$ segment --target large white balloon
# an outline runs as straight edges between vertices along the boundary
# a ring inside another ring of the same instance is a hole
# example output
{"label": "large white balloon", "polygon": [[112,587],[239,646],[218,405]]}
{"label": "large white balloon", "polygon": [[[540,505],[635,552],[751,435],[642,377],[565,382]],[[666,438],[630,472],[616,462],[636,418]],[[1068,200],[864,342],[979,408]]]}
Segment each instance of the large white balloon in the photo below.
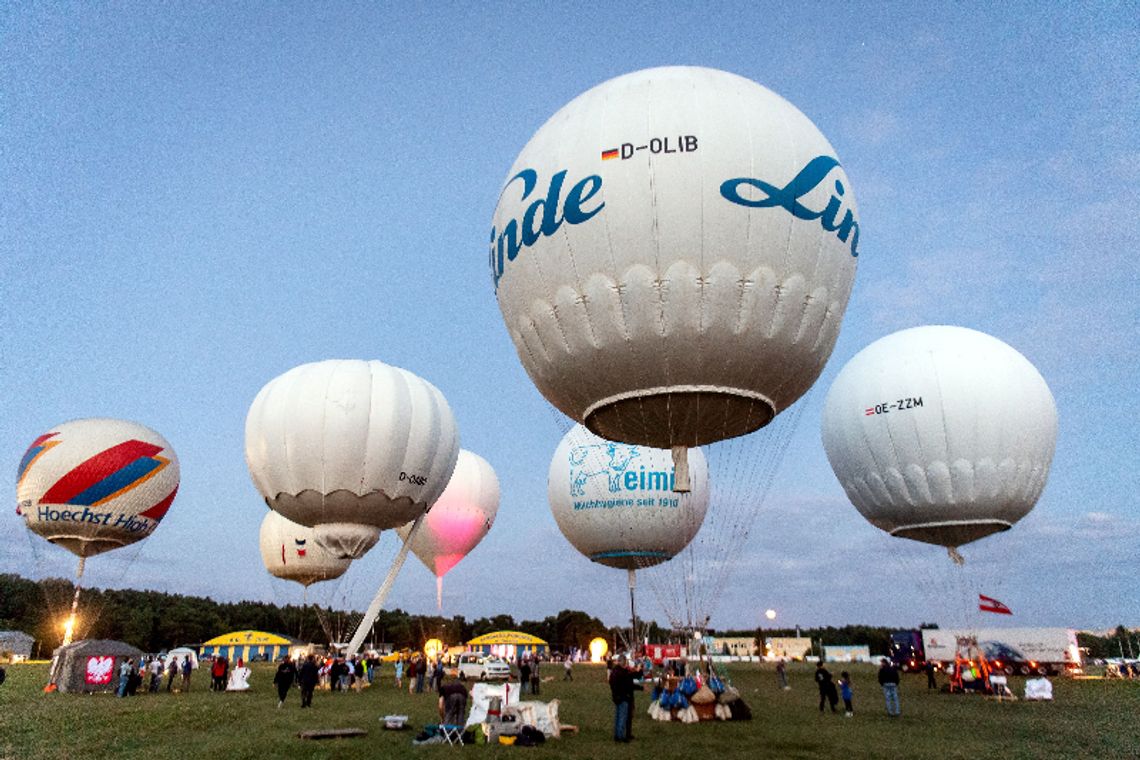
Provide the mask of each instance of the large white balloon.
{"label": "large white balloon", "polygon": [[[433,574],[440,578],[448,572],[472,550],[490,530],[498,510],[500,495],[499,482],[493,469],[487,461],[472,452],[461,450],[452,476],[446,488],[428,512],[419,531],[411,540],[410,549]],[[397,529],[401,538],[407,541],[411,528],[410,524]]]}
{"label": "large white balloon", "polygon": [[852,503],[871,523],[893,535],[954,548],[1010,527],[1033,508],[1045,485],[1056,443],[1057,415],[1053,397],[1043,377],[1027,359],[1002,341],[974,330],[950,326],[926,326],[900,331],[874,342],[851,359],[837,377],[827,397],[822,422],[823,441],[830,464]]}
{"label": "large white balloon", "polygon": [[494,212],[488,256],[501,311],[521,361],[537,388],[558,409],[607,439],[658,447],[695,446],[747,433],[763,426],[802,395],[815,381],[833,348],[853,283],[859,235],[858,213],[848,179],[831,145],[807,117],[783,98],[750,80],[715,69],[670,66],[640,71],[605,82],[574,99],[538,130],[511,167]]}
{"label": "large white balloon", "polygon": [[591,560],[608,566],[630,570],[648,567],[667,561],[686,547],[699,531],[707,510],[709,497],[708,467],[703,452],[696,448],[688,452],[692,492],[685,494],[673,493],[673,463],[670,451],[607,441],[577,425],[565,435],[554,453],[549,470],[548,495],[553,515],[562,533],[572,545]]}
{"label": "large white balloon", "polygon": [[17,472],[18,510],[30,530],[84,559],[140,540],[150,535],[169,509],[177,493],[180,477],[179,461],[167,440],[152,429],[127,420],[91,418],[67,422],[36,438],[24,454]]}
{"label": "large white balloon", "polygon": [[260,553],[266,570],[275,577],[296,582],[306,587],[316,582],[338,578],[346,572],[351,563],[351,559],[337,557],[316,543],[314,529],[294,523],[276,512],[269,510],[262,522],[259,534]]}
{"label": "large white balloon", "polygon": [[331,360],[298,366],[269,382],[253,401],[246,420],[246,459],[253,481],[269,506],[290,520],[316,529],[316,541],[339,557],[359,558],[377,541],[380,530],[399,527],[425,512],[444,489],[454,468],[459,448],[458,431],[446,399],[434,386],[410,372],[375,361]]}

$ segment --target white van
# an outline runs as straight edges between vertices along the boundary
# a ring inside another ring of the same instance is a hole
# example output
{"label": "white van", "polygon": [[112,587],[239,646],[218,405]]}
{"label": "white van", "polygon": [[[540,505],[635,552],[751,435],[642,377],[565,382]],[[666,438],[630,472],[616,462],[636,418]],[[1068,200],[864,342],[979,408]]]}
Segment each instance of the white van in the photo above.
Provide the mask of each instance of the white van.
{"label": "white van", "polygon": [[509,679],[511,675],[510,665],[500,657],[484,655],[480,653],[469,652],[460,655],[458,663],[458,677],[462,680],[472,679],[483,680]]}

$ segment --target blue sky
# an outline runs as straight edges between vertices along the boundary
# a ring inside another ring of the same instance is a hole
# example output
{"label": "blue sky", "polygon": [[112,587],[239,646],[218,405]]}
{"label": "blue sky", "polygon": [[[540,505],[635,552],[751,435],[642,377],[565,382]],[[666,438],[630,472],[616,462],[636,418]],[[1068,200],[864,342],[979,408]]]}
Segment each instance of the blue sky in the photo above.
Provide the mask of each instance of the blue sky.
{"label": "blue sky", "polygon": [[[587,6],[332,4],[8,4],[0,13],[0,399],[0,491],[14,495],[16,463],[33,438],[59,422],[85,416],[125,416],[162,431],[181,456],[183,487],[165,522],[141,547],[99,557],[88,565],[90,583],[279,601],[300,599],[300,592],[267,579],[256,551],[263,508],[242,459],[245,411],[262,384],[296,364],[327,358],[376,358],[423,375],[445,392],[460,424],[462,445],[491,461],[503,485],[499,520],[483,544],[445,578],[445,612],[473,617],[508,612],[523,620],[580,607],[615,625],[626,618],[623,574],[585,561],[562,539],[545,502],[546,470],[563,428],[522,371],[501,319],[486,264],[486,237],[498,191],[517,153],[543,121],[578,93],[613,76],[651,66],[686,63],[726,69],[765,84],[804,110],[837,149],[860,205],[861,240],[856,284],[833,358],[803,405],[784,460],[719,598],[714,627],[754,627],[767,607],[778,610],[777,624],[952,622],[961,612],[940,589],[957,583],[938,549],[883,537],[854,511],[831,473],[818,435],[825,391],[843,363],[871,341],[898,329],[926,323],[960,324],[996,335],[1024,353],[1042,371],[1057,400],[1061,428],[1051,478],[1036,509],[1012,530],[973,546],[973,568],[1023,625],[1140,625],[1136,376],[1140,361],[1140,129],[1140,12],[1128,2],[1080,5],[626,4],[616,10]],[[35,576],[70,574],[72,557],[28,535],[10,509],[0,523],[0,569]],[[396,548],[390,535],[337,586],[312,593],[365,606]],[[434,583],[414,560],[398,580],[389,605],[427,614],[434,610]],[[651,594],[642,593],[643,614],[665,621]]]}

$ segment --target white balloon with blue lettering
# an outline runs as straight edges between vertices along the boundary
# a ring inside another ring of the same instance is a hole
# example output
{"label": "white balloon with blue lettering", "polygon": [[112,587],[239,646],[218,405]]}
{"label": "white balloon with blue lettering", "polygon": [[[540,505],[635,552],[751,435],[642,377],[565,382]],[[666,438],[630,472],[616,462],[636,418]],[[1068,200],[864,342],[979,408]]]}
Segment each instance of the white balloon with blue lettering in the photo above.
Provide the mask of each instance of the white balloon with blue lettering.
{"label": "white balloon with blue lettering", "polygon": [[828,393],[822,419],[822,441],[832,468],[851,502],[869,522],[893,535],[952,548],[1009,529],[1032,509],[1044,489],[1057,441],[1057,414],[1054,399],[1044,378],[1023,355],[997,338],[966,328],[950,326],[924,326],[893,333],[864,348],[843,367]]}
{"label": "white balloon with blue lettering", "polygon": [[689,451],[691,491],[683,494],[673,492],[674,464],[669,450],[609,441],[595,435],[579,424],[566,434],[555,451],[549,468],[548,496],[552,512],[563,535],[583,555],[603,565],[630,570],[649,567],[665,562],[684,549],[699,532],[707,510],[709,498],[708,466],[700,448]]}
{"label": "white balloon with blue lettering", "polygon": [[315,528],[316,542],[338,557],[359,558],[377,542],[381,530],[398,528],[426,512],[446,487],[458,458],[459,438],[455,420],[441,391],[411,372],[376,361],[331,360],[298,366],[269,382],[256,396],[247,415],[245,445],[247,463],[253,482],[269,506],[293,522]]}
{"label": "white balloon with blue lettering", "polygon": [[832,146],[811,121],[788,101],[753,81],[723,71],[696,67],[665,67],[635,72],[603,83],[569,102],[537,131],[511,167],[494,211],[489,241],[489,265],[502,314],[523,366],[541,393],[561,411],[607,439],[664,448],[701,445],[758,430],[802,395],[817,379],[834,346],[853,284],[860,233],[859,215],[849,179]]}

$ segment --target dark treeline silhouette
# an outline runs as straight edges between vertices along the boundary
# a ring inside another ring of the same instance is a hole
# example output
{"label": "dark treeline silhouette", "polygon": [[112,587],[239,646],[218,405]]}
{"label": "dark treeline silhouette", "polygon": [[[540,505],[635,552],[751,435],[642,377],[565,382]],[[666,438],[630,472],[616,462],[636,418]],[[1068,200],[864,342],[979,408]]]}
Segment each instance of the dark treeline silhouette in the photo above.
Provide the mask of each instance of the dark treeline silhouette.
{"label": "dark treeline silhouette", "polygon": [[[158,652],[182,645],[197,644],[228,632],[249,629],[288,635],[306,642],[328,645],[330,630],[335,638],[347,639],[354,631],[359,612],[293,605],[280,606],[260,601],[218,602],[208,598],[149,591],[85,588],[81,594],[75,638],[104,638],[125,641],[147,652]],[[438,638],[453,645],[479,635],[501,630],[518,630],[543,638],[557,651],[587,647],[590,640],[598,635],[613,640],[614,633],[599,620],[582,611],[565,610],[540,621],[517,621],[509,614],[467,621],[464,617],[416,616],[398,609],[381,611],[373,628],[376,643],[391,643],[395,648],[421,648],[427,639]],[[21,630],[35,637],[38,656],[47,656],[62,640],[64,623],[75,586],[65,579],[30,580],[14,574],[0,574],[0,630]]]}
{"label": "dark treeline silhouette", "polygon": [[[271,632],[322,645],[333,639],[346,640],[354,631],[359,612],[293,605],[280,606],[260,601],[216,602],[210,598],[146,591],[89,588],[82,591],[75,638],[105,638],[125,641],[147,652],[158,652],[182,645],[201,643],[221,634],[248,629]],[[539,621],[518,621],[506,614],[468,621],[462,616],[450,617],[414,615],[398,609],[381,611],[369,639],[398,647],[419,648],[432,637],[453,645],[496,630],[518,630],[543,638],[555,652],[587,647],[591,639],[600,636],[621,647],[628,631],[606,627],[600,620],[582,611],[565,610]],[[0,630],[21,630],[36,638],[36,656],[47,656],[59,643],[75,586],[66,579],[29,580],[14,574],[0,574]],[[777,628],[715,631],[715,636],[752,638],[759,649],[766,637],[802,636],[827,645],[867,645],[873,654],[886,653],[892,628],[863,625],[793,629]],[[1140,639],[1122,626],[1106,637],[1080,632],[1079,641],[1090,657],[1140,656]],[[659,643],[684,641],[683,635],[649,622],[648,640]],[[936,624],[922,623],[921,627],[935,628]]]}

